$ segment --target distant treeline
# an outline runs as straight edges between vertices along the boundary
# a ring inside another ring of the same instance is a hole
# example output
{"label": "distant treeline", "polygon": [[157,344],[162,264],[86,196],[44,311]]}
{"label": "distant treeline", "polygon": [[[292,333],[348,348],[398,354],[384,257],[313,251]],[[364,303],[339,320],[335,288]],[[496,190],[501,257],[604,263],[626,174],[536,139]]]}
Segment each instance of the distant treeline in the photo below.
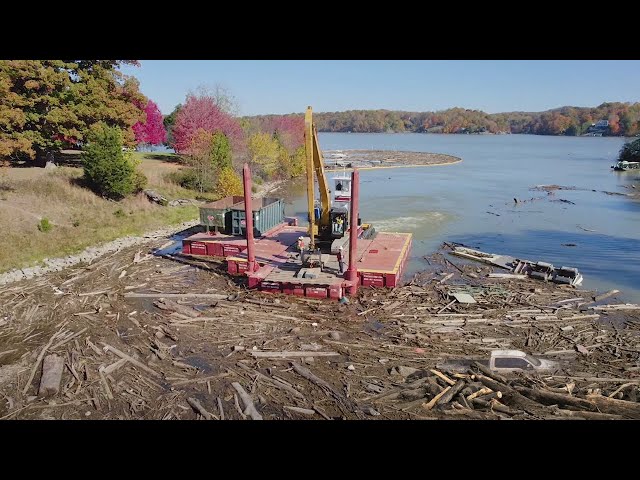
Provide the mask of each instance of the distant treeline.
{"label": "distant treeline", "polygon": [[[634,136],[640,132],[640,103],[625,103],[616,102],[602,104],[597,107],[562,107],[542,112],[512,112],[492,114],[477,110],[455,108],[434,112],[413,112],[382,110],[353,110],[342,112],[313,113],[319,131],[328,132],[381,133],[390,132],[443,133],[500,133],[554,135],[567,135],[574,136],[588,134],[611,136]],[[277,115],[264,115],[246,118],[250,122],[259,122],[281,116]],[[285,116],[302,116],[302,114],[290,114]]]}

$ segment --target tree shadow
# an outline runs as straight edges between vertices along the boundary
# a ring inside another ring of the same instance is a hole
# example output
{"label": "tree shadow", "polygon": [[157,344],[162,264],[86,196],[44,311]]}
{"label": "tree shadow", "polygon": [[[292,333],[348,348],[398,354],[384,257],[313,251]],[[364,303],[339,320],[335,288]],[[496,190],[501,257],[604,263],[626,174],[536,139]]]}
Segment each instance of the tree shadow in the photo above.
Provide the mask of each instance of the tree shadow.
{"label": "tree shadow", "polygon": [[79,177],[69,178],[69,183],[72,185],[85,189],[89,190],[95,193],[91,185],[84,176]]}
{"label": "tree shadow", "polygon": [[184,165],[184,163],[179,155],[175,154],[162,154],[150,152],[140,152],[142,155],[142,159],[154,160],[181,165]]}
{"label": "tree shadow", "polygon": [[[82,151],[76,150],[65,150],[60,152],[56,152],[53,157],[53,161],[56,166],[78,167],[78,168],[82,167],[83,162],[81,157]],[[22,157],[16,158],[9,158],[5,160],[11,168],[33,168],[37,167],[44,168],[46,163],[40,159],[30,159]]]}

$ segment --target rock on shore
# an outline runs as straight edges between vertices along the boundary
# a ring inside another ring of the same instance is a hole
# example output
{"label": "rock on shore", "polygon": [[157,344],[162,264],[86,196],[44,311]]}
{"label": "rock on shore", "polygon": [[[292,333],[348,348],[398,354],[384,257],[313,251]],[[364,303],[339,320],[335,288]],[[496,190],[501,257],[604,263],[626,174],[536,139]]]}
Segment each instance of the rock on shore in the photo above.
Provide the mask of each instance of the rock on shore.
{"label": "rock on shore", "polygon": [[10,283],[39,276],[48,273],[63,270],[61,269],[81,263],[89,263],[106,254],[119,251],[124,248],[139,244],[142,244],[155,239],[165,237],[199,224],[199,221],[189,221],[179,225],[165,228],[144,234],[143,236],[131,236],[123,237],[101,245],[88,247],[80,253],[60,258],[48,259],[43,260],[44,266],[37,266],[20,269],[14,269],[0,275],[0,285],[4,285]]}

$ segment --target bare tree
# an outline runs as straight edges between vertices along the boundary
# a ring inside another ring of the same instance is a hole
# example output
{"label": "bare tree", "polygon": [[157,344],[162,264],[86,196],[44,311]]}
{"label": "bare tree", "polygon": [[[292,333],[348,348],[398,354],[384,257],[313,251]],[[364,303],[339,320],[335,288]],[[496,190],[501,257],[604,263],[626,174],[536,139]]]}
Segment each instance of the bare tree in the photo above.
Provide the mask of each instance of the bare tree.
{"label": "bare tree", "polygon": [[190,91],[189,94],[200,97],[208,97],[212,98],[217,107],[221,110],[233,116],[237,116],[239,112],[239,105],[236,97],[232,94],[230,89],[224,85],[217,83],[213,86],[207,85],[201,85],[196,88],[195,91]]}

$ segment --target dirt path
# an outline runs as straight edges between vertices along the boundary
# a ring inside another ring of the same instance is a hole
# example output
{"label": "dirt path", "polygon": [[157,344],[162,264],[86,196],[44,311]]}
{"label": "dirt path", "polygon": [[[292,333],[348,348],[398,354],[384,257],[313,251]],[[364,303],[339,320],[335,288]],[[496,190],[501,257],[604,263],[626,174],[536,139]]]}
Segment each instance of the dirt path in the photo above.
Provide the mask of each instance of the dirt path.
{"label": "dirt path", "polygon": [[[637,418],[639,370],[638,335],[640,324],[636,311],[600,312],[589,311],[590,293],[529,280],[509,283],[484,278],[489,266],[451,264],[442,254],[431,257],[432,269],[416,276],[409,285],[388,291],[365,289],[348,304],[294,297],[274,296],[247,291],[225,275],[219,263],[157,257],[151,253],[168,242],[159,238],[144,246],[128,247],[88,264],[17,283],[0,290],[0,418],[129,419],[261,418],[268,419],[372,418],[377,419],[454,418],[535,418],[576,416],[582,418],[598,411],[615,417]],[[484,390],[478,402],[466,399],[484,387],[481,372],[456,374],[438,369],[441,362],[450,359],[487,356],[490,350],[501,347],[516,348],[562,361],[564,367],[553,374],[518,376],[493,386],[502,396],[501,401]],[[37,397],[42,368],[40,360],[52,352],[65,359],[59,394],[49,397]],[[554,407],[547,401],[533,401],[524,389],[563,394],[589,402],[581,406]],[[479,302],[472,305],[451,304],[450,291],[466,288]],[[620,404],[593,407],[602,395],[614,395]],[[459,393],[448,400],[445,391],[460,381]]]}

